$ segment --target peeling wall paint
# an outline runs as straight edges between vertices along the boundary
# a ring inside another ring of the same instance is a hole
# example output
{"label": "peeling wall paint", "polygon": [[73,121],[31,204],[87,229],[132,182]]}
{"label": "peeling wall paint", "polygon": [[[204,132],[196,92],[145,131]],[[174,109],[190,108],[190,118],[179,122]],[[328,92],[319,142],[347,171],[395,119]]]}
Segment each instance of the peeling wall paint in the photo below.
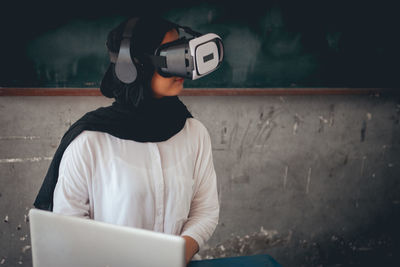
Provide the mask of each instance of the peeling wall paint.
{"label": "peeling wall paint", "polygon": [[0,140],[36,140],[40,139],[40,136],[0,136]]}
{"label": "peeling wall paint", "polygon": [[52,157],[33,157],[29,158],[12,158],[0,159],[0,163],[20,163],[31,162],[35,162],[44,161],[42,160],[48,161],[52,160]]}
{"label": "peeling wall paint", "polygon": [[214,247],[208,247],[202,250],[203,251],[199,254],[202,259],[211,259],[225,257],[243,256],[248,255],[255,251],[262,249],[266,249],[277,246],[281,246],[287,244],[291,239],[291,232],[285,235],[279,234],[277,230],[265,230],[261,225],[260,232],[254,232],[250,234],[242,236],[234,236],[227,240],[221,243]]}
{"label": "peeling wall paint", "polygon": [[[220,222],[211,238],[199,254],[203,259],[264,253],[269,254],[284,266],[346,266],[346,262],[353,262],[363,266],[367,258],[379,258],[388,261],[395,258],[397,230],[400,220],[395,214],[400,214],[399,176],[400,170],[400,125],[398,121],[400,110],[399,100],[393,98],[350,96],[323,96],[319,97],[299,96],[262,97],[181,97],[188,108],[209,130],[213,147],[213,156],[218,182],[219,201],[221,205]],[[47,168],[63,132],[73,120],[88,111],[109,104],[97,97],[23,98],[0,99],[1,110],[0,123],[8,121],[6,114],[14,114],[16,123],[6,128],[13,130],[2,134],[0,141],[12,148],[18,144],[18,150],[7,150],[5,145],[0,152],[0,230],[2,234],[0,245],[0,266],[31,266],[31,253],[27,213],[41,184]],[[38,110],[38,106],[45,110],[46,121]],[[363,142],[360,134],[365,120],[365,128]]]}
{"label": "peeling wall paint", "polygon": [[309,189],[311,181],[311,174],[312,168],[309,168],[308,171],[307,179],[306,188],[306,194],[310,193],[309,192]]}

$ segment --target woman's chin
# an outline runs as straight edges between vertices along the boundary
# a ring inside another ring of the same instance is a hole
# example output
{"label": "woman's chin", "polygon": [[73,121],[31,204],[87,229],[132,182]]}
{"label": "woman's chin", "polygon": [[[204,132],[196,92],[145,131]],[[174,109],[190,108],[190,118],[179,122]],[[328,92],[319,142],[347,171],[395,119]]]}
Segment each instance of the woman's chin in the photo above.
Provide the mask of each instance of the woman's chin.
{"label": "woman's chin", "polygon": [[183,82],[181,83],[174,88],[173,92],[171,92],[173,96],[174,95],[178,95],[183,89]]}
{"label": "woman's chin", "polygon": [[175,96],[180,94],[183,89],[183,82],[174,82],[173,86],[170,87],[166,90],[161,91],[163,92],[159,92],[155,93],[153,90],[153,96],[157,98],[160,98],[164,96]]}

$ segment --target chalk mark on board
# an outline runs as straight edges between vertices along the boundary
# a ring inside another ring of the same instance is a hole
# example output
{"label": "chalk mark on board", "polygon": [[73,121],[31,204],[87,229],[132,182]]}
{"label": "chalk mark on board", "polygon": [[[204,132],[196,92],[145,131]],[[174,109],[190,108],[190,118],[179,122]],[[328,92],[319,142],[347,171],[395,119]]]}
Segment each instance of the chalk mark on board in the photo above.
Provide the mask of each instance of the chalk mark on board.
{"label": "chalk mark on board", "polygon": [[22,253],[25,253],[32,248],[31,247],[30,245],[25,245],[27,246],[22,247],[22,250],[21,248]]}
{"label": "chalk mark on board", "polygon": [[238,124],[237,121],[234,127],[231,132],[229,140],[229,151],[231,148],[232,142],[236,137],[238,129]]}
{"label": "chalk mark on board", "polygon": [[318,133],[320,133],[324,131],[324,125],[328,123],[328,120],[326,119],[321,115],[320,117],[319,115],[319,126]]}
{"label": "chalk mark on board", "polygon": [[250,146],[254,148],[254,144],[259,140],[260,136],[262,136],[266,129],[269,128],[270,120],[272,119],[275,112],[275,110],[273,106],[271,106],[269,111],[267,115],[267,116],[264,117],[264,111],[260,112],[260,116],[259,118],[260,122],[257,125],[258,130],[255,137],[253,139]]}
{"label": "chalk mark on board", "polygon": [[298,130],[298,127],[301,121],[300,116],[296,113],[294,117],[295,123],[294,121],[293,130],[293,134],[296,135]]}
{"label": "chalk mark on board", "polygon": [[239,148],[239,160],[241,157],[243,152],[244,142],[246,138],[248,132],[251,124],[252,122],[252,120],[250,120],[246,129],[243,138],[242,136],[241,144]]}
{"label": "chalk mark on board", "polygon": [[222,126],[223,126],[221,130],[221,139],[220,144],[224,145],[225,144],[226,146],[227,142],[226,138],[227,136],[227,121],[222,121]]}
{"label": "chalk mark on board", "polygon": [[311,170],[312,172],[311,166],[308,171],[307,183],[306,188],[306,194],[310,193],[309,192],[309,187],[311,179]]}
{"label": "chalk mark on board", "polygon": [[360,174],[362,178],[364,170],[365,162],[365,161],[367,157],[365,156],[363,156],[362,160]]}
{"label": "chalk mark on board", "polygon": [[227,131],[227,127],[225,126],[221,131],[221,144],[226,144],[225,136],[226,136]]}
{"label": "chalk mark on board", "polygon": [[252,142],[251,147],[252,148],[257,147],[255,146],[259,147],[261,141],[262,141],[261,148],[261,150],[264,150],[265,144],[270,137],[277,124],[274,120],[276,116],[280,113],[280,111],[276,112],[276,111],[272,105],[267,115],[263,118],[261,115],[259,119],[263,121],[258,124],[259,125],[261,124],[261,127],[259,126],[259,129],[255,137]]}
{"label": "chalk mark on board", "polygon": [[269,125],[273,125],[269,127],[268,126],[268,131],[265,137],[262,145],[262,148],[263,150],[266,142],[270,137],[272,133],[272,132],[276,126],[277,125],[274,121]]}
{"label": "chalk mark on board", "polygon": [[329,120],[329,125],[331,128],[334,124],[334,113],[335,105],[333,104],[330,105]]}
{"label": "chalk mark on board", "polygon": [[367,126],[367,122],[364,120],[362,124],[361,131],[361,142],[364,142],[366,133]]}

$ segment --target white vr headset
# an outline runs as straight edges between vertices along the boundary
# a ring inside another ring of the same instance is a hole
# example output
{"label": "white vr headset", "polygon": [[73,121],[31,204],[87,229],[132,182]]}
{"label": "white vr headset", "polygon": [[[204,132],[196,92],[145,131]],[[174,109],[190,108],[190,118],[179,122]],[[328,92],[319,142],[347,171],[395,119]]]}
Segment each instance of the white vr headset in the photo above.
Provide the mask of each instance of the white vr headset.
{"label": "white vr headset", "polygon": [[[202,34],[194,31],[188,27],[186,27],[175,24],[176,28],[182,29],[193,37],[188,39],[186,37],[182,37],[178,40],[160,45],[156,50],[154,55],[147,55],[159,74],[165,77],[170,77],[175,76],[195,80],[209,74],[217,69],[221,65],[224,55],[222,39],[214,33]],[[132,36],[132,31],[138,19],[139,18],[132,18],[127,23],[125,27],[121,44],[120,49],[118,54],[109,51],[111,62],[115,63],[115,73],[119,80],[127,84],[134,82],[137,76],[137,70],[135,64],[138,64],[137,60],[132,61],[130,51],[130,40]]]}

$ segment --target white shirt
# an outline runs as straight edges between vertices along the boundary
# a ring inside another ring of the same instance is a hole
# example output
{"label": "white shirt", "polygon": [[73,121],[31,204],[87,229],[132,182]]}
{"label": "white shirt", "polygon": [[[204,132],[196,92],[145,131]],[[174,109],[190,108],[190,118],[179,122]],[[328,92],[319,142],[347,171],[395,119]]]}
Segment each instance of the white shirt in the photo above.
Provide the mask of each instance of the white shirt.
{"label": "white shirt", "polygon": [[91,131],[84,131],[71,142],[65,151],[60,164],[58,181],[54,193],[53,212],[61,214],[83,217],[114,224],[140,228],[177,235],[187,235],[196,240],[200,247],[210,238],[218,222],[219,210],[216,176],[213,164],[211,141],[208,131],[201,122],[193,118],[188,118],[182,130],[168,140],[161,142],[148,142],[144,143],[121,139],[106,133]]}

